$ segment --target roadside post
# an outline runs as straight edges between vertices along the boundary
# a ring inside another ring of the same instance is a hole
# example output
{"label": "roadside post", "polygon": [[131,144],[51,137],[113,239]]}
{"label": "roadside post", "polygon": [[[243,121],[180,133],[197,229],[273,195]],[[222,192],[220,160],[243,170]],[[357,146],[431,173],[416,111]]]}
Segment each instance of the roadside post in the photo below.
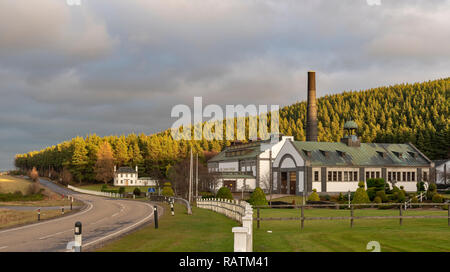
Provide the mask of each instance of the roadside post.
{"label": "roadside post", "polygon": [[157,207],[155,204],[154,209],[154,215],[155,229],[158,229],[158,214]]}
{"label": "roadside post", "polygon": [[61,209],[62,212],[62,215],[64,215],[64,207],[62,207],[62,211]]}
{"label": "roadside post", "polygon": [[70,208],[71,212],[72,211],[73,201],[73,197],[71,197]]}
{"label": "roadside post", "polygon": [[171,209],[171,213],[173,217],[174,215],[174,203],[173,198],[170,203]]}
{"label": "roadside post", "polygon": [[75,224],[74,234],[75,238],[74,242],[74,252],[81,252],[82,248],[82,223],[78,221]]}
{"label": "roadside post", "polygon": [[40,207],[37,211],[37,215],[38,217],[37,216],[39,222],[40,220]]}

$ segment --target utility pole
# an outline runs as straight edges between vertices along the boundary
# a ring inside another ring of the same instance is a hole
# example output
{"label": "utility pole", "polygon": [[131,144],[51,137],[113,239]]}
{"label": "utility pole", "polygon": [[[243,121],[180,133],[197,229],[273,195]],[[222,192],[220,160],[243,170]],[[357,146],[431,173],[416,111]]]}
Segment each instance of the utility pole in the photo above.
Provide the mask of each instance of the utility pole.
{"label": "utility pole", "polygon": [[195,195],[197,199],[198,195],[198,153],[195,155],[197,155],[196,158],[196,177],[195,181],[196,185],[196,193]]}
{"label": "utility pole", "polygon": [[269,163],[270,161],[269,170],[269,187],[270,191],[269,193],[270,195],[269,206],[271,206],[272,199],[273,183],[273,175],[272,170],[273,172],[272,165],[272,145],[271,148],[269,152]]}
{"label": "utility pole", "polygon": [[193,159],[192,148],[191,146],[190,159],[190,170],[189,183],[188,200],[191,204],[192,191],[192,187],[193,171]]}

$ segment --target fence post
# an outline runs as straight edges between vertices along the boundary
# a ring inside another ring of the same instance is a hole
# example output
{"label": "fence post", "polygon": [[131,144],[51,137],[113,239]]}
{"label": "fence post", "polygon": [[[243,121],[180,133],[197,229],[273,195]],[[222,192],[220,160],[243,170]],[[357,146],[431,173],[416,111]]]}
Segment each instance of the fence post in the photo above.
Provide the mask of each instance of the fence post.
{"label": "fence post", "polygon": [[448,226],[450,226],[450,205],[447,205],[448,213]]}
{"label": "fence post", "polygon": [[253,239],[253,223],[252,225],[253,219],[253,213],[250,209],[246,209],[245,214],[242,219],[242,226],[248,230],[246,240],[246,252],[253,252],[253,247],[252,243]]}
{"label": "fence post", "polygon": [[399,212],[400,218],[399,221],[401,227],[402,225],[402,206],[400,203],[399,208]]}
{"label": "fence post", "polygon": [[260,209],[258,206],[257,211],[257,228],[260,229]]}
{"label": "fence post", "polygon": [[304,205],[301,205],[301,229],[305,228],[304,227],[304,219],[305,221],[304,212]]}
{"label": "fence post", "polygon": [[234,252],[247,252],[247,239],[248,229],[244,227],[234,227],[233,226],[232,231],[234,234]]}
{"label": "fence post", "polygon": [[351,209],[351,218],[350,222],[351,220],[350,224],[351,222],[351,227],[353,227],[353,223],[354,219],[353,216],[354,218],[354,206],[352,205],[350,205]]}
{"label": "fence post", "polygon": [[82,223],[78,221],[75,223],[74,234],[74,238],[75,236],[74,243],[74,251],[77,252],[81,252],[82,250]]}

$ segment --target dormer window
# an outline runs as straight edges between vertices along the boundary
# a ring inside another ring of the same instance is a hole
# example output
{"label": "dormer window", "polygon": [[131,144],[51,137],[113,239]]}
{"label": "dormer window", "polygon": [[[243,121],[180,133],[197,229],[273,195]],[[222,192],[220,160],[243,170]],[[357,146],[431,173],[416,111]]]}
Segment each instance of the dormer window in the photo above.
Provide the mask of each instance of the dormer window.
{"label": "dormer window", "polygon": [[415,152],[408,152],[408,153],[411,157],[416,158],[418,157],[418,154]]}
{"label": "dormer window", "polygon": [[311,157],[311,151],[305,150],[302,151],[309,157]]}
{"label": "dormer window", "polygon": [[337,150],[338,155],[341,157],[345,157],[346,156],[346,152]]}
{"label": "dormer window", "polygon": [[320,150],[321,153],[326,157],[330,156],[329,155],[329,152],[328,151]]}
{"label": "dormer window", "polygon": [[386,158],[387,156],[386,152],[381,151],[377,151],[378,155],[381,157]]}

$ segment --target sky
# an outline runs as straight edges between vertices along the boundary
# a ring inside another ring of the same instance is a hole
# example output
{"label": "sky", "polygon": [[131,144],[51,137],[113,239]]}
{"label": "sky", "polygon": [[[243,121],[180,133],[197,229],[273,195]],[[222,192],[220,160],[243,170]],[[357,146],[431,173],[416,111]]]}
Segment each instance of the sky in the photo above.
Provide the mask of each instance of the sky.
{"label": "sky", "polygon": [[41,149],[75,137],[93,133],[103,136],[115,134],[143,133],[150,134],[170,128],[177,118],[171,118],[171,108],[184,103],[192,108],[194,95],[202,97],[204,106],[209,104],[278,105],[283,106],[306,100],[306,79],[308,70],[316,71],[318,97],[330,94],[409,82],[419,82],[448,77],[450,73],[450,0],[174,0],[81,0],[80,5],[74,5],[75,0],[1,0],[0,5],[0,169],[12,169],[15,154]]}

